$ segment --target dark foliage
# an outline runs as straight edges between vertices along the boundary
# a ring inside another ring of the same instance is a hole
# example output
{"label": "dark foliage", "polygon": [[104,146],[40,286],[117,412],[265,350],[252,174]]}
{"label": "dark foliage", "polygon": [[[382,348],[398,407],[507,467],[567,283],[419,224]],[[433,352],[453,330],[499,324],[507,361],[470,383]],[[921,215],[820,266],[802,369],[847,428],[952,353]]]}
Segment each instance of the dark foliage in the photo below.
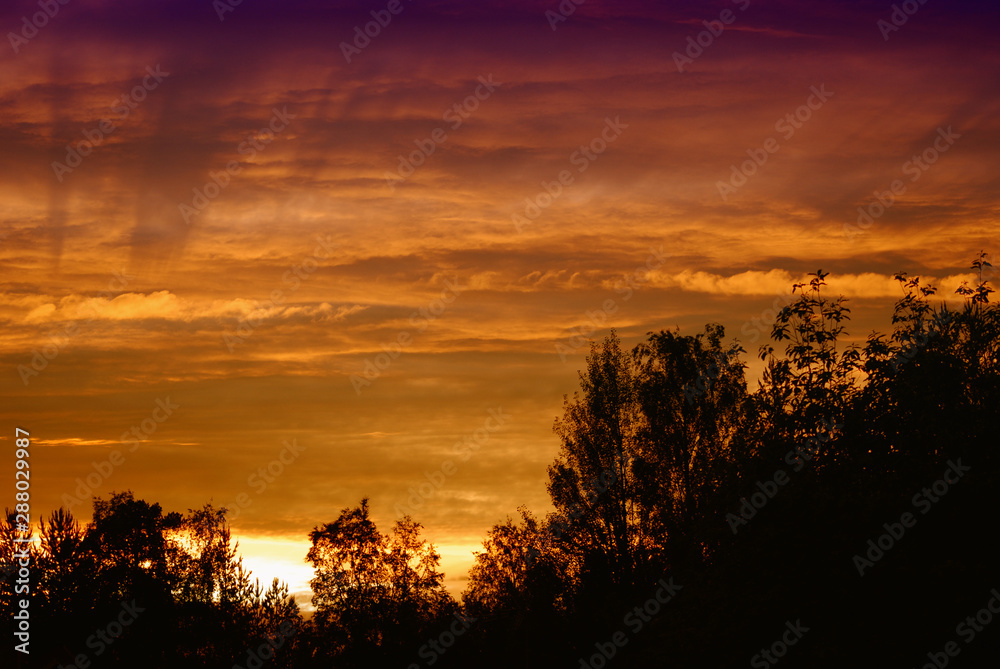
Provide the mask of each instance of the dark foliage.
{"label": "dark foliage", "polygon": [[[181,516],[122,492],[94,502],[93,521],[83,528],[62,508],[41,525],[40,543],[28,557],[36,579],[32,607],[34,666],[70,665],[80,652],[96,667],[589,667],[699,667],[770,666],[757,657],[799,620],[809,631],[781,659],[781,667],[922,666],[951,641],[961,650],[955,666],[993,666],[1000,653],[1000,622],[982,627],[972,640],[960,625],[984,607],[1000,583],[991,511],[1000,489],[997,431],[1000,420],[1000,311],[982,274],[989,264],[982,255],[973,263],[979,282],[961,287],[962,309],[931,304],[934,289],[902,273],[890,334],[872,333],[863,346],[844,346],[850,314],[845,300],[827,298],[823,271],[793,289],[793,300],[776,318],[770,344],[758,352],[766,368],[756,391],[747,388],[742,348],[713,323],[694,337],[662,331],[626,352],[615,334],[592,347],[579,387],[553,426],[562,446],[549,471],[548,489],[556,512],[539,519],[527,509],[490,530],[475,561],[461,605],[446,594],[435,548],[420,537],[421,524],[406,516],[384,535],[370,518],[367,499],[310,532],[315,616],[304,621],[286,588],[275,581],[266,592],[244,570],[222,509],[208,506]],[[12,513],[0,525],[0,605],[8,621],[13,612],[16,543]],[[141,611],[97,654],[93,635],[131,610]]]}

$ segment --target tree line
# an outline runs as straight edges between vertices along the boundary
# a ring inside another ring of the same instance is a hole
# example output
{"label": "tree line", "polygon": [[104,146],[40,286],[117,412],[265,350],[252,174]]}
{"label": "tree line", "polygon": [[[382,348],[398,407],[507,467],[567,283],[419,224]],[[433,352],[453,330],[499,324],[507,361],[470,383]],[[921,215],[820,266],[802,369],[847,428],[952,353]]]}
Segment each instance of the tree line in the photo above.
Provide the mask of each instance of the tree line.
{"label": "tree line", "polygon": [[[769,343],[759,347],[765,370],[756,390],[748,387],[743,348],[714,323],[695,335],[660,330],[628,351],[614,332],[592,347],[576,391],[553,426],[561,447],[548,472],[548,491],[555,511],[540,517],[525,507],[487,532],[459,602],[444,589],[439,554],[421,534],[422,524],[405,515],[384,534],[371,519],[367,499],[311,531],[307,560],[313,567],[314,616],[304,619],[286,586],[276,580],[265,589],[243,568],[224,510],[212,506],[171,514],[126,492],[94,500],[93,520],[84,527],[62,508],[40,525],[40,542],[31,548],[33,666],[262,667],[463,667],[746,666],[914,666],[960,655],[967,667],[998,654],[1000,632],[975,617],[1000,582],[991,513],[1000,481],[996,437],[1000,411],[1000,308],[992,302],[984,253],[972,263],[978,280],[960,287],[961,308],[933,303],[935,288],[902,272],[896,276],[901,289],[887,334],[873,332],[862,345],[844,345],[851,313],[846,299],[827,297],[824,271],[793,287],[793,299],[777,314]],[[8,621],[14,613],[15,527],[10,512],[0,528],[0,604]]]}

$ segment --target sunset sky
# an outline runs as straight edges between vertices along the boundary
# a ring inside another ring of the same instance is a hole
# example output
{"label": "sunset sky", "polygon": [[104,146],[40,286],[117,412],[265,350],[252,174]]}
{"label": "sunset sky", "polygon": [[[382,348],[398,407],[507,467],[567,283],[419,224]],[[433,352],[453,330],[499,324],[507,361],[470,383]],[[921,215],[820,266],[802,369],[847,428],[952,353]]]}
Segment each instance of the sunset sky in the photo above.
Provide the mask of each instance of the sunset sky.
{"label": "sunset sky", "polygon": [[[693,335],[714,320],[748,349],[753,379],[761,367],[755,355],[792,283],[818,268],[831,272],[829,292],[850,298],[852,340],[888,329],[898,270],[928,278],[950,298],[979,250],[996,253],[1000,182],[1000,45],[996,2],[768,2],[504,1],[283,2],[51,0],[50,17],[34,2],[16,0],[0,7],[0,190],[0,347],[4,443],[11,447],[15,425],[32,432],[32,518],[47,516],[90,475],[100,481],[72,511],[89,520],[90,496],[126,489],[171,511],[226,504],[246,562],[265,581],[278,574],[308,601],[307,532],[368,495],[379,528],[387,532],[401,510],[412,513],[441,552],[449,590],[457,596],[485,532],[521,505],[547,512],[546,471],[560,447],[551,425],[577,383],[588,345],[616,327],[628,347],[661,328]],[[407,500],[427,476],[444,482],[416,507]],[[0,495],[12,507],[12,483]]]}

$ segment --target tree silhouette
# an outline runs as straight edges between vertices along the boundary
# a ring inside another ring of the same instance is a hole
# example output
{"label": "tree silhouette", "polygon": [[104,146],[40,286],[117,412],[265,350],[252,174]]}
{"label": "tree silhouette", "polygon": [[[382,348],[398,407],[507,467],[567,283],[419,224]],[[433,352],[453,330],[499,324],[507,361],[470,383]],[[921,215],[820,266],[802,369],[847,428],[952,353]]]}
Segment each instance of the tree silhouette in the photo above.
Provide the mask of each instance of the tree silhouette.
{"label": "tree silhouette", "polygon": [[[936,290],[903,273],[897,275],[903,294],[894,307],[889,335],[873,333],[863,347],[845,346],[850,311],[844,298],[829,299],[823,292],[828,274],[820,270],[792,289],[797,298],[776,317],[771,344],[760,348],[766,370],[756,392],[747,391],[739,344],[725,345],[722,327],[709,324],[701,335],[655,332],[626,354],[615,332],[592,348],[576,392],[554,425],[562,447],[549,472],[549,493],[558,513],[542,525],[524,508],[520,519],[493,526],[477,556],[464,597],[469,610],[483,615],[481,666],[545,666],[577,664],[620,627],[627,598],[642,598],[642,587],[658,572],[679,576],[689,590],[643,636],[614,651],[617,666],[646,666],[668,655],[677,666],[732,666],[746,662],[784,621],[802,614],[822,629],[796,651],[806,666],[840,666],[865,656],[899,664],[916,664],[921,655],[907,650],[914,637],[931,637],[963,618],[954,593],[988,591],[995,576],[983,511],[995,505],[995,484],[1000,481],[993,436],[1000,421],[1000,311],[990,300],[983,254],[973,264],[976,282],[958,289],[967,302],[959,311],[929,303]],[[944,468],[963,473],[923,519],[887,550],[883,533],[936,484],[940,493]],[[536,646],[527,618],[543,592],[562,604],[549,610],[550,645],[564,643],[567,653],[560,659],[529,657],[519,651]],[[882,556],[862,581],[853,565],[875,538]],[[532,562],[555,565],[556,585],[532,576]],[[997,646],[984,641],[968,657],[990,658]],[[735,535],[725,517],[745,513]],[[613,472],[609,485],[598,486],[600,473]],[[912,587],[917,583],[935,584],[932,591]]]}
{"label": "tree silhouette", "polygon": [[274,579],[266,592],[244,567],[226,519],[226,510],[208,504],[200,509],[192,510],[167,535],[171,558],[170,569],[175,575],[175,599],[179,607],[178,619],[181,657],[187,666],[246,666],[248,653],[262,646],[278,646],[273,651],[273,666],[290,666],[293,653],[291,639],[299,633],[302,623],[297,607],[287,588]]}
{"label": "tree silhouette", "polygon": [[309,535],[312,545],[305,559],[314,566],[315,575],[311,582],[316,610],[314,621],[323,652],[347,667],[374,661],[385,662],[415,649],[428,628],[455,608],[442,584],[443,576],[438,570],[440,557],[431,545],[419,538],[420,525],[407,516],[396,522],[391,536],[382,535],[370,517],[367,497],[358,507],[344,509],[335,521],[314,529]]}
{"label": "tree silhouette", "polygon": [[95,498],[93,505],[93,519],[87,530],[85,541],[86,548],[97,560],[96,579],[100,600],[113,606],[122,601],[139,595],[158,600],[169,601],[176,582],[176,574],[169,569],[169,546],[164,534],[165,529],[176,527],[181,523],[181,515],[174,513],[164,516],[159,505],[135,499],[131,491],[113,494],[110,499]]}
{"label": "tree silhouette", "polygon": [[[93,520],[83,529],[68,511],[59,508],[40,524],[40,543],[31,549],[31,580],[32,660],[40,666],[73,665],[82,652],[91,667],[219,667],[246,666],[251,654],[263,648],[271,667],[291,668],[296,652],[295,641],[303,625],[296,603],[277,578],[265,592],[243,567],[225,517],[225,510],[207,506],[186,516],[175,513],[163,514],[159,505],[136,499],[130,491],[95,499]],[[17,564],[12,559],[13,552],[31,544],[16,544],[13,514],[0,527],[0,569],[4,570],[0,602],[6,614],[12,613],[16,594],[13,590]]]}
{"label": "tree silhouette", "polygon": [[692,337],[666,331],[650,335],[647,342],[637,345],[633,354],[639,369],[638,393],[642,417],[636,466],[639,493],[636,498],[652,522],[651,536],[664,552],[665,566],[679,571],[691,567],[701,559],[698,539],[694,534],[695,525],[704,519],[708,502],[732,475],[732,463],[744,455],[745,444],[740,438],[747,395],[744,366],[738,355],[744,350],[735,344],[724,346],[725,331],[721,325],[708,324],[703,333]]}
{"label": "tree silhouette", "polygon": [[40,577],[37,588],[44,598],[49,614],[63,625],[69,625],[72,619],[81,617],[91,610],[94,594],[91,577],[97,565],[93,556],[85,547],[83,530],[70,512],[60,508],[50,514],[49,522],[40,521],[40,547],[38,566]]}
{"label": "tree silhouette", "polygon": [[549,494],[556,509],[571,525],[570,535],[583,562],[584,578],[592,583],[605,582],[615,591],[632,588],[637,569],[643,569],[651,559],[648,515],[636,501],[637,482],[633,465],[638,454],[638,435],[641,425],[635,363],[620,349],[620,339],[613,333],[600,347],[592,347],[585,372],[580,373],[581,392],[564,399],[564,415],[555,422],[554,429],[562,444],[557,460],[549,468]]}
{"label": "tree silhouette", "polygon": [[[478,651],[468,662],[490,666],[499,658],[509,659],[511,664],[532,665],[554,657],[551,649],[560,647],[567,631],[560,623],[574,609],[579,565],[568,544],[572,534],[567,519],[554,515],[541,522],[524,507],[520,507],[520,523],[509,518],[489,529],[482,551],[475,552],[475,562],[470,571],[468,585],[462,596],[467,615],[475,619],[477,625],[472,635],[478,644]],[[519,639],[512,647],[511,638]]]}
{"label": "tree silhouette", "polygon": [[[63,508],[42,521],[38,545],[18,543],[15,513],[0,519],[0,608],[9,621],[18,600],[16,552],[29,545],[33,662],[41,666],[69,665],[125,606],[142,612],[87,658],[91,667],[298,668],[411,666],[508,667],[581,666],[598,652],[617,666],[731,666],[747,663],[787,620],[802,618],[812,631],[781,666],[912,666],[926,661],[912,639],[936,639],[983,604],[996,585],[995,543],[988,522],[1000,477],[995,435],[1000,419],[1000,311],[985,276],[990,266],[982,253],[972,264],[973,278],[958,289],[962,307],[932,302],[936,289],[900,271],[896,276],[902,295],[893,308],[888,334],[873,332],[862,347],[843,346],[850,313],[844,298],[828,299],[822,270],[792,289],[797,298],[779,314],[761,358],[767,364],[757,390],[748,391],[741,348],[715,323],[693,336],[661,330],[625,352],[615,331],[592,347],[575,393],[553,425],[561,447],[548,471],[548,489],[555,512],[541,519],[525,507],[488,531],[471,571],[461,607],[445,591],[438,552],[421,535],[422,525],[406,515],[383,535],[372,520],[367,499],[310,532],[314,617],[304,621],[287,586],[275,579],[266,589],[245,569],[224,510],[208,504],[182,516],[123,492],[94,500],[93,520],[84,527]],[[667,577],[683,584],[682,594],[608,652],[608,644]],[[1000,651],[997,637],[983,633],[960,651],[968,666],[989,666]],[[420,653],[449,634],[448,655]]]}
{"label": "tree silhouette", "polygon": [[772,338],[777,342],[786,342],[784,358],[778,358],[772,345],[761,345],[760,356],[767,364],[762,384],[758,406],[765,409],[772,431],[767,437],[780,449],[826,433],[832,424],[841,424],[856,390],[856,371],[860,365],[861,353],[854,345],[842,351],[838,349],[838,338],[847,331],[844,322],[850,318],[845,298],[827,299],[821,292],[828,274],[818,270],[808,284],[795,284],[792,291],[800,293],[798,300],[781,309],[772,328]]}

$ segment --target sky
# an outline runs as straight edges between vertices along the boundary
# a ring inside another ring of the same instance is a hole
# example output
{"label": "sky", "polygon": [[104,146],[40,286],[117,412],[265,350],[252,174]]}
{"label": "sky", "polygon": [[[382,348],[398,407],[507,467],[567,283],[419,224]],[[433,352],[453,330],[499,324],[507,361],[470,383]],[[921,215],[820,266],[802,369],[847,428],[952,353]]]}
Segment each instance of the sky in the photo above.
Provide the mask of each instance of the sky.
{"label": "sky", "polygon": [[[616,329],[627,347],[664,328],[694,334],[716,321],[747,350],[751,387],[761,368],[755,355],[793,283],[820,268],[829,273],[828,293],[850,299],[850,342],[889,328],[898,270],[929,279],[950,300],[978,251],[997,252],[1000,137],[1000,8],[988,2],[727,0],[720,2],[394,0],[390,2],[109,0],[13,1],[0,9],[0,393],[3,439],[11,447],[15,426],[31,432],[32,519],[63,505],[88,521],[91,496],[125,490],[174,511],[226,505],[246,563],[265,582],[278,575],[308,602],[307,532],[367,497],[381,531],[409,512],[441,553],[448,589],[457,597],[486,531],[522,506],[548,512],[547,471],[560,447],[551,425],[577,384],[589,345]],[[13,507],[13,485],[0,496]]]}

